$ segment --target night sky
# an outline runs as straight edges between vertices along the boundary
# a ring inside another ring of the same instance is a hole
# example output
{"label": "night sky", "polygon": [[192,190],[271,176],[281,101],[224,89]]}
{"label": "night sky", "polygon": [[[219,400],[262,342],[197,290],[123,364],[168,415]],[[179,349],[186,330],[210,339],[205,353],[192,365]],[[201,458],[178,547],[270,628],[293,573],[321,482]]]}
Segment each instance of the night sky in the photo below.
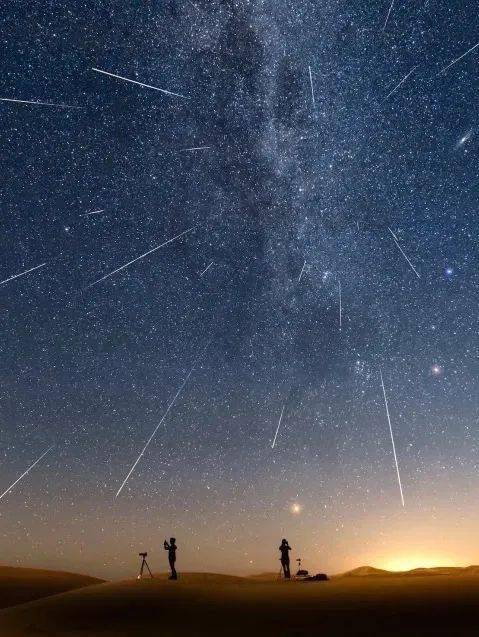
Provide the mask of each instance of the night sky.
{"label": "night sky", "polygon": [[[245,573],[279,570],[279,542],[284,536],[309,570],[333,572],[367,563],[382,567],[478,563],[478,300],[479,108],[477,103],[479,47],[444,69],[478,43],[477,3],[470,0],[362,0],[242,0],[75,2],[8,2],[1,17],[1,98],[59,105],[0,102],[1,193],[0,324],[0,492],[4,491],[49,448],[48,452],[0,501],[0,555],[3,563],[75,570],[111,577],[135,575],[140,550],[148,550],[153,570],[167,570],[163,538],[177,537],[179,569]],[[404,498],[402,503],[381,380],[382,370]],[[100,281],[105,276],[185,231],[190,231]],[[117,497],[121,485],[160,421],[158,429]],[[108,76],[96,68],[164,91]],[[164,421],[162,415],[187,379]]]}

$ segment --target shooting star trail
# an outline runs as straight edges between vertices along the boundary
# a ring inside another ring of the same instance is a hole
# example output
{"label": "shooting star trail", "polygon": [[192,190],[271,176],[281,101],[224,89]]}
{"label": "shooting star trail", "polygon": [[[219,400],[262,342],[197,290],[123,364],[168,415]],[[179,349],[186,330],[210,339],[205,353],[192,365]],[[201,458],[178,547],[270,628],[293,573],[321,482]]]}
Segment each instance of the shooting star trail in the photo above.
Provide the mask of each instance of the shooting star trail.
{"label": "shooting star trail", "polygon": [[398,241],[396,236],[389,226],[388,229],[393,237],[393,239],[396,245],[400,251],[411,268],[418,278],[420,278],[419,274],[401,247]]}
{"label": "shooting star trail", "polygon": [[93,286],[99,283],[128,267],[132,264],[161,248],[190,232],[194,229],[194,226],[161,244],[141,255],[104,276],[90,284],[84,289],[88,289]]}
{"label": "shooting star trail", "polygon": [[309,76],[310,82],[311,92],[313,107],[315,106],[315,100],[313,83],[312,76],[311,68],[312,67],[308,66],[309,72]]}
{"label": "shooting star trail", "polygon": [[211,342],[210,338],[206,346],[195,360],[190,370],[180,386],[172,400],[170,402],[160,421],[152,432],[141,452],[131,468],[117,492],[115,498],[118,497],[125,485],[141,459],[162,423],[163,423],[169,412],[175,403],[178,397],[185,386],[198,363],[204,355]]}
{"label": "shooting star trail", "polygon": [[342,295],[341,284],[340,280],[338,285],[339,291],[339,329],[341,332],[342,326]]}
{"label": "shooting star trail", "polygon": [[395,463],[402,504],[403,508],[405,505],[404,500],[401,480],[398,463],[393,432],[390,417],[385,387],[382,374],[382,370],[380,368],[380,374],[383,393],[386,411],[387,417],[390,433]]}
{"label": "shooting star trail", "polygon": [[383,26],[383,31],[385,30],[391,13],[392,11],[395,0],[392,0]]}
{"label": "shooting star trail", "polygon": [[69,105],[53,103],[49,103],[40,101],[22,100],[10,98],[0,98],[0,101],[34,105],[46,106],[50,107],[63,108],[80,109],[84,107]]}
{"label": "shooting star trail", "polygon": [[201,272],[200,277],[201,277],[209,270],[212,265],[213,265],[214,261],[213,261]]}
{"label": "shooting star trail", "polygon": [[139,82],[125,77],[108,72],[92,67],[92,70],[96,72],[128,82],[147,88],[148,88],[173,96],[179,97],[185,99],[190,99],[189,97],[179,94],[172,92],[168,90],[157,87]]}
{"label": "shooting star trail", "polygon": [[455,147],[456,150],[463,146],[472,136],[474,131],[474,129],[470,129],[463,135],[457,143]]}
{"label": "shooting star trail", "polygon": [[209,149],[212,147],[206,146],[203,146],[199,147],[194,147],[182,149],[180,149],[180,152],[189,152],[203,150]]}
{"label": "shooting star trail", "polygon": [[306,266],[306,260],[305,260],[301,271],[298,279],[298,283],[300,282],[304,271]]}
{"label": "shooting star trail", "polygon": [[47,264],[45,263],[44,263],[17,274],[12,276],[2,281],[0,281],[0,285],[2,285],[12,280],[23,276],[33,271],[43,267]]}
{"label": "shooting star trail", "polygon": [[271,447],[273,449],[275,445],[278,433],[282,420],[284,412],[285,406],[286,405],[283,405],[280,416],[275,434]]}
{"label": "shooting star trail", "polygon": [[455,59],[442,69],[436,74],[436,77],[445,71],[458,62],[478,47],[479,47],[479,42],[472,47],[467,51],[459,57]]}
{"label": "shooting star trail", "polygon": [[409,72],[388,94],[382,101],[383,102],[387,100],[392,94],[396,92],[399,88],[408,78],[414,71],[417,67],[418,66],[414,66]]}
{"label": "shooting star trail", "polygon": [[98,214],[104,212],[104,209],[100,209],[102,210],[96,210],[89,212],[86,213],[81,215],[82,216],[88,216]]}
{"label": "shooting star trail", "polygon": [[36,464],[37,464],[41,461],[43,457],[49,453],[53,447],[54,446],[52,446],[40,456],[25,472],[0,495],[0,500],[12,490],[14,486],[34,468]]}

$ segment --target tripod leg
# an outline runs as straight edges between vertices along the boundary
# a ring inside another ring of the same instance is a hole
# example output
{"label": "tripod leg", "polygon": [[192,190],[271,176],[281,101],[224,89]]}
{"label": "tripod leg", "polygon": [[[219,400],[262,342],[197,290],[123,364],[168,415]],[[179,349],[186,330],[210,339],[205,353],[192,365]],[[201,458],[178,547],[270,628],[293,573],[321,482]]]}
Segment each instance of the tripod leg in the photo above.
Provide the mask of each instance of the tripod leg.
{"label": "tripod leg", "polygon": [[143,576],[143,572],[145,563],[145,559],[143,558],[140,570],[140,578],[144,577]]}
{"label": "tripod leg", "polygon": [[147,562],[146,561],[145,559],[145,564],[150,574],[151,578],[154,578],[152,573]]}

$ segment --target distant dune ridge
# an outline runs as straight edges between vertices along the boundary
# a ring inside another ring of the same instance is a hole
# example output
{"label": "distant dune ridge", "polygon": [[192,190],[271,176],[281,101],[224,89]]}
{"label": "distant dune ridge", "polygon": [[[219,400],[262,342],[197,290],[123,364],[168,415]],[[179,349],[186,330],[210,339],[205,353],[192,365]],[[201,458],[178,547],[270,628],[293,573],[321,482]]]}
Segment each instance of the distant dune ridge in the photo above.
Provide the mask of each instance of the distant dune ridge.
{"label": "distant dune ridge", "polygon": [[0,566],[0,608],[3,608],[63,592],[103,582],[104,580],[84,575],[66,572],[5,566]]}
{"label": "distant dune ridge", "polygon": [[[475,575],[479,576],[479,565],[472,565],[465,567],[437,567],[417,568],[405,571],[391,571],[370,566],[364,565],[348,571],[329,576],[330,578],[357,577],[393,577],[440,575]],[[278,573],[273,573],[267,572],[253,575],[248,578],[257,581],[274,581],[279,579]]]}
{"label": "distant dune ridge", "polygon": [[390,571],[369,566],[363,566],[332,576],[337,578],[342,577],[366,577],[370,576],[391,577],[447,575],[451,576],[456,575],[475,575],[479,576],[479,566],[475,565],[471,565],[466,567],[439,567],[417,568],[405,571]]}
{"label": "distant dune ridge", "polygon": [[[328,582],[279,581],[277,573],[263,573],[249,578],[209,573],[180,573],[178,582],[168,581],[167,574],[156,574],[154,579],[103,582],[87,576],[30,569],[0,569],[0,586],[4,592],[12,584],[14,590],[49,595],[31,602],[16,605],[0,610],[0,636],[5,637],[210,637],[311,637],[321,634],[336,637],[351,635],[401,637],[407,634],[425,637],[476,635],[479,622],[479,567],[418,569],[400,574],[365,566],[332,577]],[[64,586],[74,590],[51,595],[55,587]]]}

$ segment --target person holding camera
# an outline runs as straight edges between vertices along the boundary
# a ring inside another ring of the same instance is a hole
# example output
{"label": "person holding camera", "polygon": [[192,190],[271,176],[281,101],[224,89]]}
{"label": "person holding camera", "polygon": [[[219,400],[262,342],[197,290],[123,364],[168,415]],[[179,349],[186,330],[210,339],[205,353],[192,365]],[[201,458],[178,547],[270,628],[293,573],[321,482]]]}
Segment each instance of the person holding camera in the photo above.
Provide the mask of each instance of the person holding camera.
{"label": "person holding camera", "polygon": [[279,548],[281,555],[280,560],[285,579],[290,579],[291,575],[290,574],[290,560],[289,553],[291,549],[287,540],[288,539],[283,539]]}
{"label": "person holding camera", "polygon": [[171,571],[170,580],[178,580],[177,573],[175,566],[177,545],[176,547],[176,538],[170,538],[170,542],[164,541],[164,549],[168,551],[168,558]]}

